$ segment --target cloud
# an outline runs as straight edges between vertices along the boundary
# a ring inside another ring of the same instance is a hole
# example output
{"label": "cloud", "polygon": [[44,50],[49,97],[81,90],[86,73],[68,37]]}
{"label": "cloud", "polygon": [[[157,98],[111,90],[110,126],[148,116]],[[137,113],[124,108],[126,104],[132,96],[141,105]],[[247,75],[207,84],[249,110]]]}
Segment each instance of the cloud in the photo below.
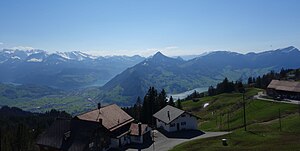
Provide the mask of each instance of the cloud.
{"label": "cloud", "polygon": [[166,49],[165,50],[179,49],[178,48],[177,46],[169,46],[164,48]]}
{"label": "cloud", "polygon": [[[165,55],[172,57],[175,56],[189,55],[193,55],[195,53],[194,50],[188,50],[182,49],[177,46],[168,46],[164,47],[150,48],[135,50],[125,50],[127,49],[119,50],[88,50],[84,51],[84,50],[81,52],[87,52],[85,53],[91,54],[95,56],[108,56],[119,55],[117,56],[124,55],[128,56],[139,55],[144,57],[148,57],[153,55],[159,51]],[[203,51],[199,51],[199,54],[203,53],[201,52]]]}
{"label": "cloud", "polygon": [[0,45],[4,45],[4,43],[2,42],[0,42]]}
{"label": "cloud", "polygon": [[14,47],[10,48],[10,49],[17,50],[34,50],[35,48],[27,46],[18,46]]}

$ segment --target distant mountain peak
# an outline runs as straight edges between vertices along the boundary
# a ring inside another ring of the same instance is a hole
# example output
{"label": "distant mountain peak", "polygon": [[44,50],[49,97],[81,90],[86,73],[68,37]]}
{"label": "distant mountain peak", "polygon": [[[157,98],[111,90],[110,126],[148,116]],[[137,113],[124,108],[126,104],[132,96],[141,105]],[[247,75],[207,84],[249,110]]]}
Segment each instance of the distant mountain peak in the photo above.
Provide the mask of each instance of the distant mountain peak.
{"label": "distant mountain peak", "polygon": [[279,49],[276,50],[281,52],[285,53],[288,53],[294,51],[299,51],[297,48],[293,46],[290,46],[285,48]]}
{"label": "distant mountain peak", "polygon": [[153,56],[153,58],[162,57],[167,57],[159,51]]}

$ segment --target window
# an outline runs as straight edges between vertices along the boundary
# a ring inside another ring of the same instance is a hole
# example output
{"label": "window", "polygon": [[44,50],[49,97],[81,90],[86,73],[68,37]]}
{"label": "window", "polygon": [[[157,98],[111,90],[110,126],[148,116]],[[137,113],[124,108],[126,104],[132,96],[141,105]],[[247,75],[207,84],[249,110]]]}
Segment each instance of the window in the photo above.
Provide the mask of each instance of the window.
{"label": "window", "polygon": [[175,127],[175,123],[172,123],[171,125],[170,123],[170,127]]}
{"label": "window", "polygon": [[94,142],[90,142],[92,143],[89,143],[89,148],[92,148],[94,146]]}
{"label": "window", "polygon": [[183,126],[186,125],[186,122],[181,122],[182,127]]}
{"label": "window", "polygon": [[66,141],[69,137],[70,138],[71,131],[70,133],[70,131],[66,131],[68,132],[64,133],[64,138]]}

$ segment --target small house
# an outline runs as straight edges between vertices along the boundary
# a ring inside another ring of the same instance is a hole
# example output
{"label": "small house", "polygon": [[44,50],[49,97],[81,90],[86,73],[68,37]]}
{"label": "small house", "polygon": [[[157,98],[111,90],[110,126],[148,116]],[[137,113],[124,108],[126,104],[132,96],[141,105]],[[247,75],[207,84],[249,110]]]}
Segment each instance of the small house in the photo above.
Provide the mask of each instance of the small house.
{"label": "small house", "polygon": [[153,116],[156,120],[156,127],[159,128],[160,128],[168,132],[172,132],[184,130],[196,130],[197,128],[197,123],[198,117],[192,114],[180,109],[174,107],[169,105],[167,105],[167,106],[163,108],[153,115]]}
{"label": "small house", "polygon": [[130,129],[130,133],[131,141],[132,143],[136,143],[140,144],[147,141],[147,140],[151,139],[151,129],[147,124],[137,123],[139,124],[133,123],[131,123]]}
{"label": "small house", "polygon": [[300,100],[300,82],[292,81],[274,80],[272,80],[270,84],[268,86],[266,91],[269,96],[276,98],[285,99]]}
{"label": "small house", "polygon": [[[112,105],[105,106],[95,110],[74,117],[81,120],[92,121],[97,123],[101,123],[109,132],[110,136],[110,148],[119,148],[132,142],[137,142],[139,141],[136,141],[139,136],[135,135],[140,131],[138,128],[137,124],[133,123],[134,119],[124,111],[118,106],[116,104],[112,104]],[[150,130],[148,126],[146,124],[142,124],[141,126],[141,138],[145,137],[147,137],[144,135],[147,135]],[[139,139],[141,140],[139,142],[143,142],[143,139]]]}

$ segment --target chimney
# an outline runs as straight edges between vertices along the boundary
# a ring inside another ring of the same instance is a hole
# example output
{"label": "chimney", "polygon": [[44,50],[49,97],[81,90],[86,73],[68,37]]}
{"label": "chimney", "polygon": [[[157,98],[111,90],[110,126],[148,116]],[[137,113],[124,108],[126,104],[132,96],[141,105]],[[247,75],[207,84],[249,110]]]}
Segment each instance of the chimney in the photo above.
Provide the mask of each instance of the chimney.
{"label": "chimney", "polygon": [[170,120],[170,113],[171,112],[167,111],[167,115],[169,120]]}
{"label": "chimney", "polygon": [[98,105],[98,110],[102,109],[101,108],[101,103],[100,102],[96,105]]}
{"label": "chimney", "polygon": [[139,122],[138,125],[138,133],[140,137],[142,134],[142,123]]}
{"label": "chimney", "polygon": [[99,118],[99,122],[101,126],[103,121],[102,119],[103,118]]}

